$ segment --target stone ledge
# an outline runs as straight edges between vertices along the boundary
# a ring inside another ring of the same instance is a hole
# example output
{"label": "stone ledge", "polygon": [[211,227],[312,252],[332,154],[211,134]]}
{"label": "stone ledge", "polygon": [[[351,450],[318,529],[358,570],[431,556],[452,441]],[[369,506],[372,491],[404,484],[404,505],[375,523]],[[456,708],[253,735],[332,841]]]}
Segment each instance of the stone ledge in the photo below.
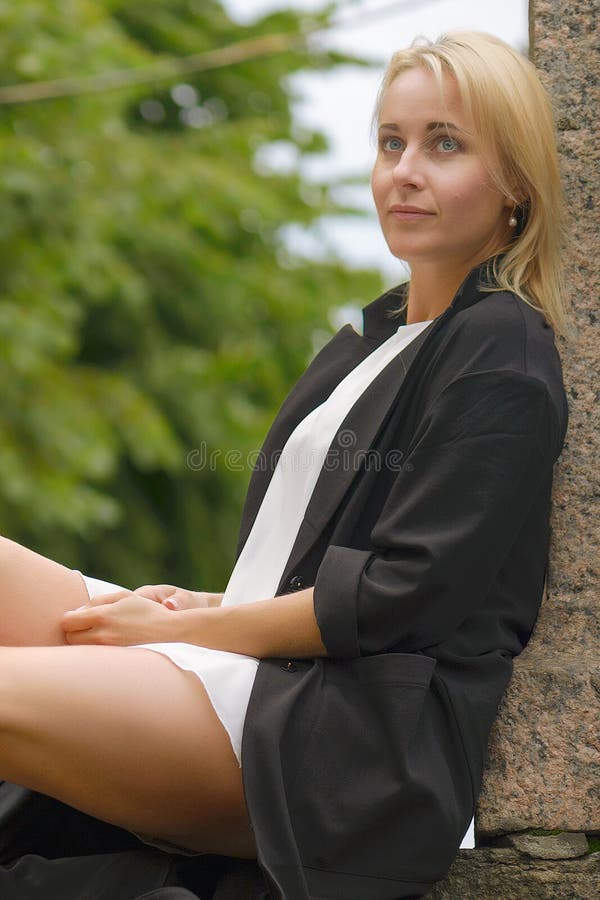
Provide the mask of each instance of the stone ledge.
{"label": "stone ledge", "polygon": [[588,842],[585,834],[581,832],[562,832],[558,834],[551,834],[543,835],[525,832],[525,833],[505,835],[507,843],[522,854],[535,858],[549,860],[580,858],[588,854],[589,850]]}
{"label": "stone ledge", "polygon": [[427,900],[498,900],[575,900],[596,900],[600,895],[600,851],[578,859],[558,860],[536,860],[513,849],[485,848],[476,848],[460,851],[445,879],[437,884],[427,895]]}

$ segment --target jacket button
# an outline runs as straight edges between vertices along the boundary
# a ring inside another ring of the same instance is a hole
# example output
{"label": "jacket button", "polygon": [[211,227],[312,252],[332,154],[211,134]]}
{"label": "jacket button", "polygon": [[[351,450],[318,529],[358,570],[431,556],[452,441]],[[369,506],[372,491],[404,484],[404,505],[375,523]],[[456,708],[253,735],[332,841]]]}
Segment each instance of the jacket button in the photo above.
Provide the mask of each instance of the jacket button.
{"label": "jacket button", "polygon": [[292,660],[289,660],[288,662],[282,665],[281,664],[281,669],[288,672],[294,672],[297,670],[297,666],[295,664]]}
{"label": "jacket button", "polygon": [[304,580],[301,575],[296,575],[291,578],[289,582],[289,587],[293,590],[291,591],[296,591],[300,590],[304,588]]}

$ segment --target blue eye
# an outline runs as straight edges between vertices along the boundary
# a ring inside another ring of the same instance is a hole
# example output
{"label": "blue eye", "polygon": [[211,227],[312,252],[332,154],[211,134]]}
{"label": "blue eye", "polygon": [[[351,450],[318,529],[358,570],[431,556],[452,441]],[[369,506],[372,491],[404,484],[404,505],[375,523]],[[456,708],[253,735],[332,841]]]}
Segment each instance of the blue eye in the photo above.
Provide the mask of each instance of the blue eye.
{"label": "blue eye", "polygon": [[460,149],[460,145],[458,141],[450,136],[446,136],[438,140],[437,147],[444,153],[450,153],[456,150]]}
{"label": "blue eye", "polygon": [[382,149],[387,151],[396,152],[402,149],[402,142],[399,138],[395,137],[388,137],[382,139],[381,143]]}

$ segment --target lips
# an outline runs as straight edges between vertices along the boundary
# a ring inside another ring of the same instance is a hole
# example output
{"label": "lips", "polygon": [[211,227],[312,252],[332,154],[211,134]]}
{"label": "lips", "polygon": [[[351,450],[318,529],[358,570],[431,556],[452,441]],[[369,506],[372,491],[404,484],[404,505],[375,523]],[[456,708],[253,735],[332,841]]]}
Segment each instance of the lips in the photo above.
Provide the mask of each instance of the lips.
{"label": "lips", "polygon": [[408,205],[393,205],[390,209],[391,214],[399,218],[418,218],[431,216],[435,214],[419,207]]}

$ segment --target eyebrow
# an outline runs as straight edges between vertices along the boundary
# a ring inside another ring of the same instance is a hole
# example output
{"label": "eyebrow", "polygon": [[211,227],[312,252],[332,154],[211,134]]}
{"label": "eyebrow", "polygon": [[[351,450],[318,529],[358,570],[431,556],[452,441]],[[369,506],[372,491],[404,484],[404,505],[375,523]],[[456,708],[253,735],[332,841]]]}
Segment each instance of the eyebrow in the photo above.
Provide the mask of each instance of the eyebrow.
{"label": "eyebrow", "polygon": [[[432,122],[427,124],[426,129],[427,131],[448,130],[453,130],[467,135],[469,132],[451,122]],[[381,129],[386,129],[396,131],[400,130],[396,123],[383,123],[378,127]]]}

